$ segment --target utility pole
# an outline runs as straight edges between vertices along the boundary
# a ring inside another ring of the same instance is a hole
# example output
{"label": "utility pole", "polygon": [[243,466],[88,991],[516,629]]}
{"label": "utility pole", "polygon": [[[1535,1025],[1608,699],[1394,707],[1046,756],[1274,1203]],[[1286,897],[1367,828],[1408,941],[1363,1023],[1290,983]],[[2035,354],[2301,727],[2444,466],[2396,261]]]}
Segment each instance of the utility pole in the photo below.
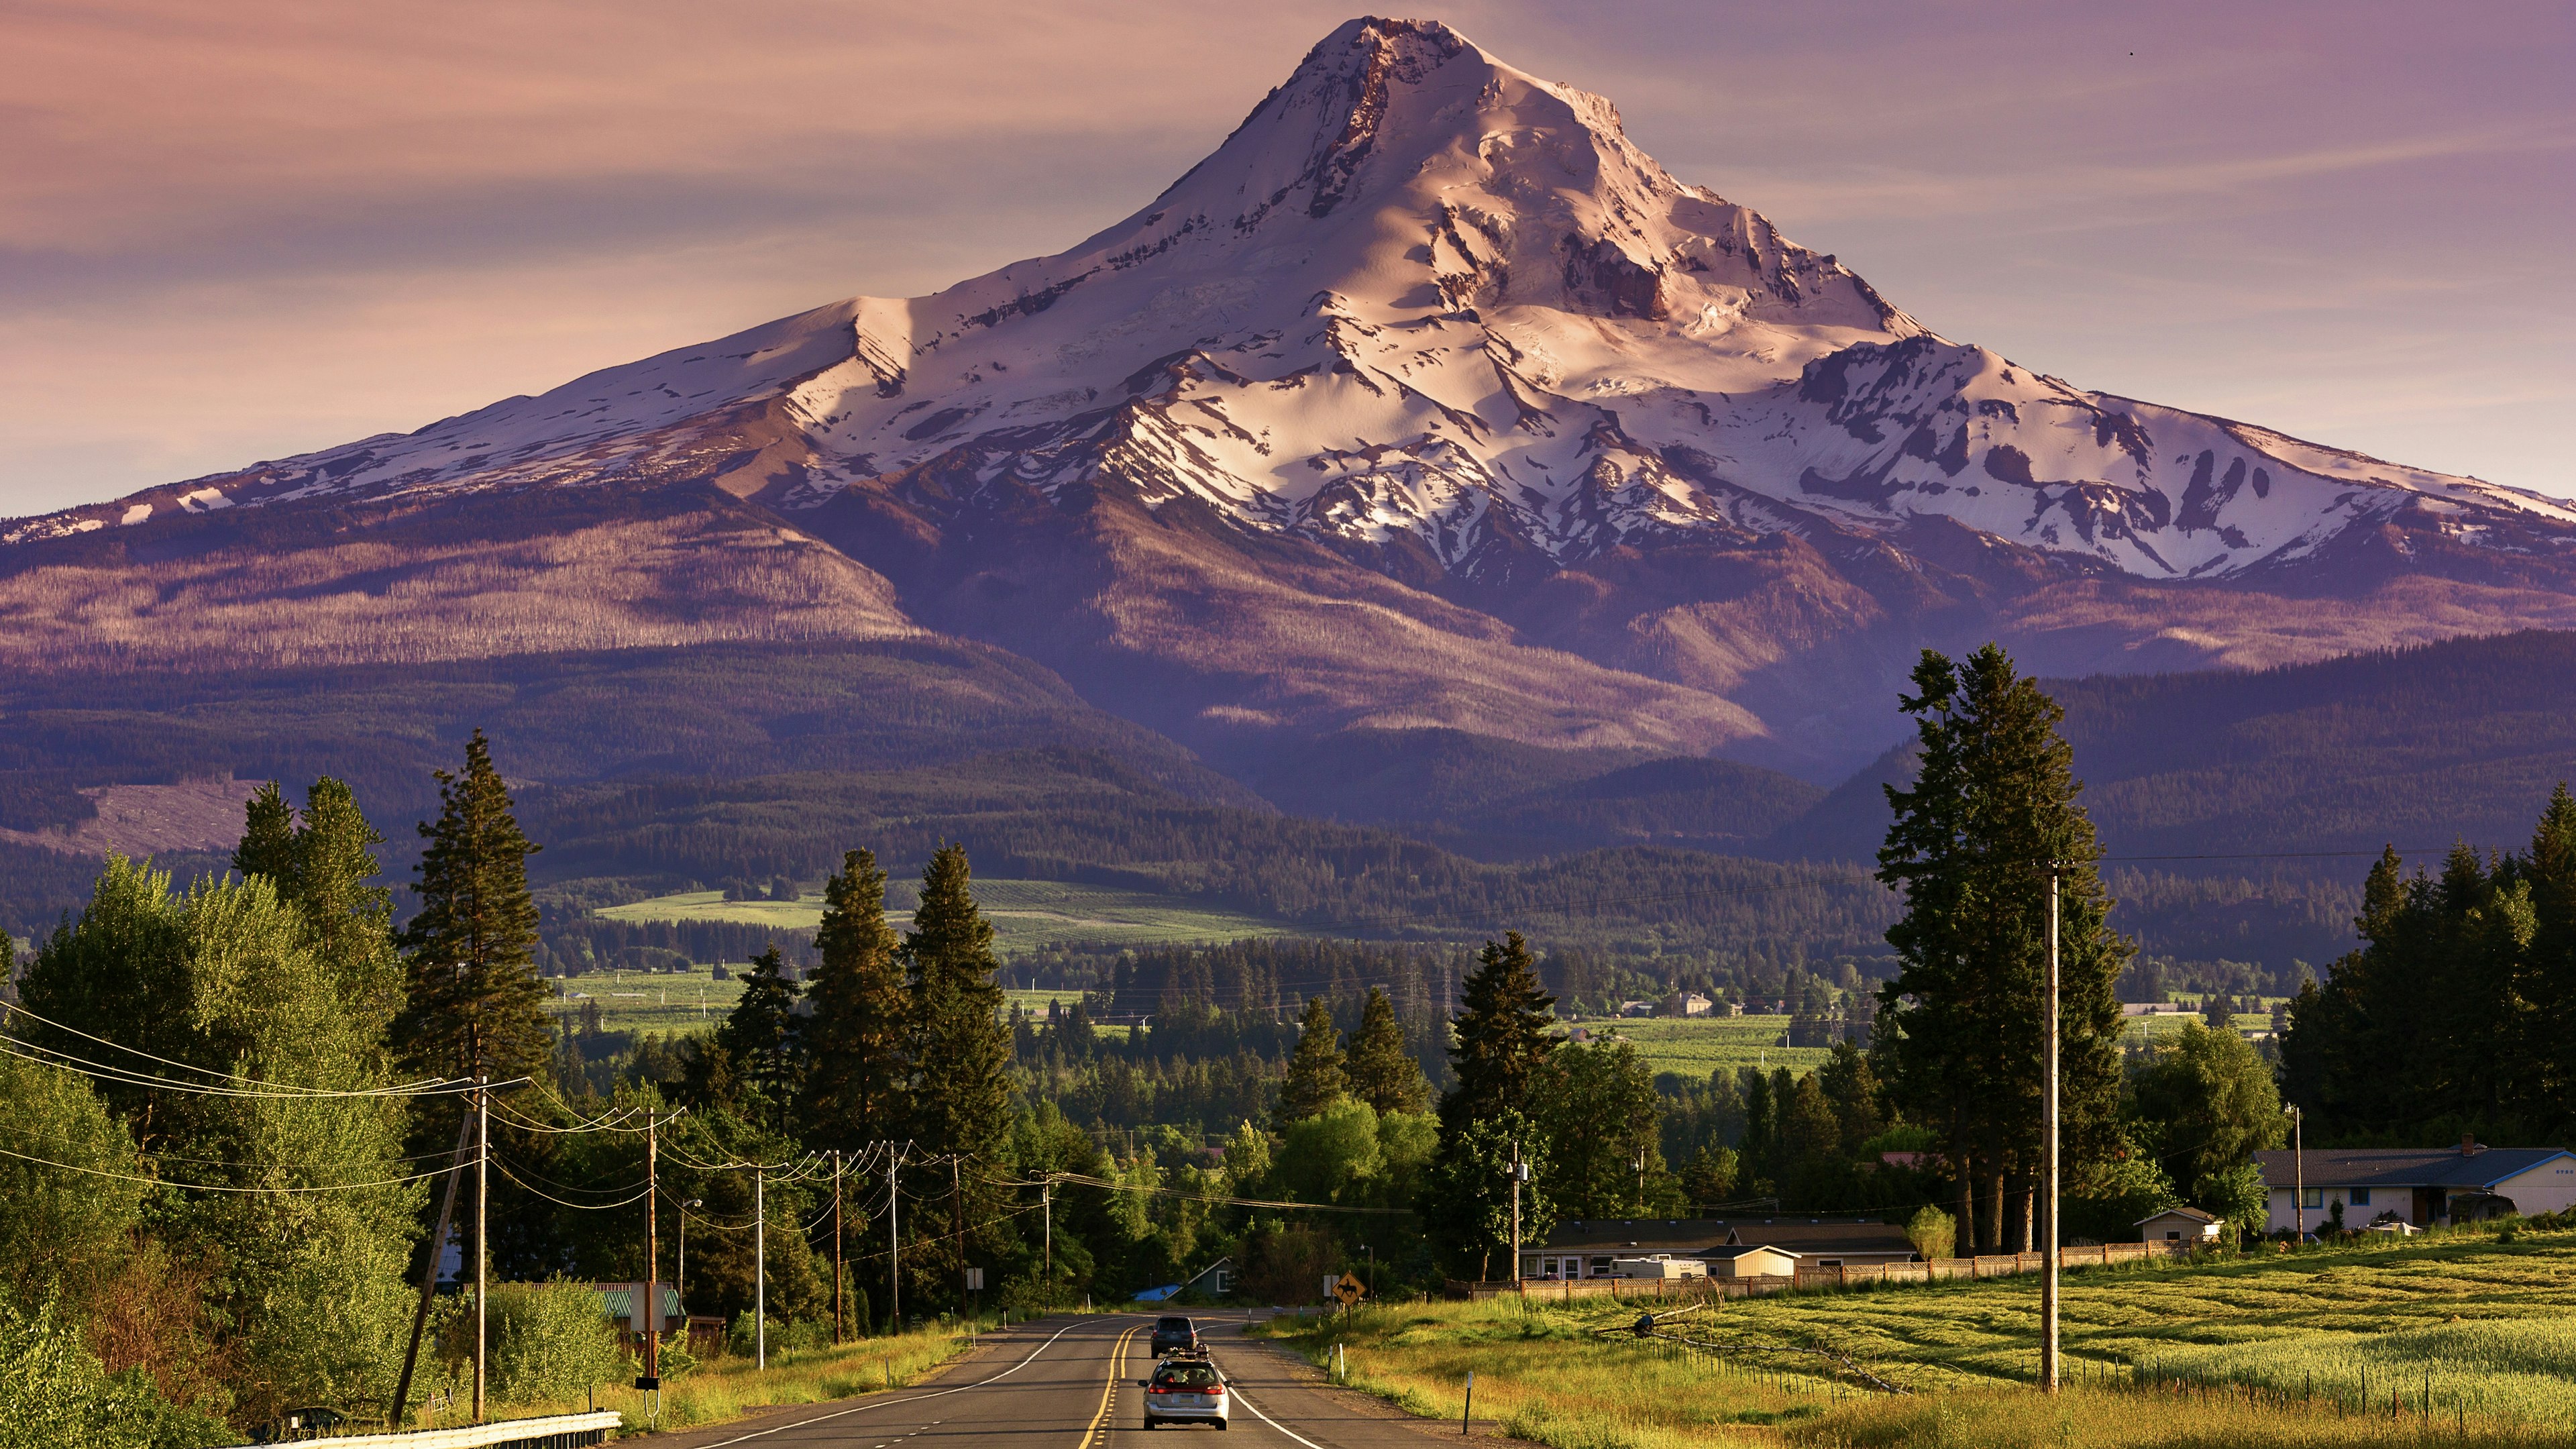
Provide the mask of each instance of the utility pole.
{"label": "utility pole", "polygon": [[898,1170],[901,1162],[902,1148],[896,1148],[890,1153],[888,1169],[889,1201],[888,1206],[889,1228],[889,1284],[890,1332],[900,1334],[902,1327],[900,1304],[900,1253]]}
{"label": "utility pole", "polygon": [[1050,1294],[1052,1289],[1052,1222],[1051,1201],[1052,1173],[1042,1179],[1041,1189],[1042,1211],[1044,1222],[1044,1280],[1048,1285]]}
{"label": "utility pole", "polygon": [[1521,1199],[1522,1185],[1528,1178],[1528,1167],[1521,1159],[1520,1143],[1516,1138],[1512,1144],[1512,1157],[1509,1172],[1512,1190],[1510,1216],[1511,1252],[1511,1271],[1516,1287],[1525,1294],[1521,1261]]}
{"label": "utility pole", "polygon": [[968,1297],[968,1275],[964,1237],[961,1154],[951,1154],[952,1180],[952,1221],[959,1280],[958,1312],[962,1316],[966,1310]]}
{"label": "utility pole", "polygon": [[2293,1155],[2294,1189],[2294,1247],[2304,1244],[2304,1201],[2303,1112],[2295,1104],[2286,1108],[2293,1121],[2294,1142]]}
{"label": "utility pole", "polygon": [[843,1341],[845,1319],[843,1285],[842,1188],[842,1155],[839,1149],[833,1149],[833,1251],[834,1273],[833,1296],[834,1322],[834,1346],[840,1346]]}
{"label": "utility pole", "polygon": [[472,1419],[477,1425],[485,1421],[487,1375],[488,1229],[488,1076],[478,1073],[476,1094],[478,1152],[476,1166],[475,1249],[475,1330],[472,1393]]}
{"label": "utility pole", "polygon": [[1641,1145],[1636,1151],[1634,1164],[1637,1175],[1637,1189],[1638,1209],[1642,1214],[1646,1209],[1644,1189],[1647,1156],[1645,1148]]}
{"label": "utility pole", "polygon": [[466,1155],[475,1119],[460,1112],[460,1126],[435,1231],[431,1238],[408,1347],[388,1420],[389,1430],[401,1432],[407,1411],[409,1395],[426,1320],[435,1292],[435,1284],[449,1235]]}
{"label": "utility pole", "polygon": [[661,1328],[656,1280],[658,1276],[658,1164],[656,1121],[652,1113],[647,1111],[647,1166],[648,1170],[646,1255],[647,1277],[643,1285],[643,1302],[637,1305],[636,1320],[647,1335],[642,1359],[642,1376],[658,1392],[658,1341]]}
{"label": "utility pole", "polygon": [[2060,1144],[2060,861],[2049,864],[2049,898],[2043,1066],[2043,1139],[2044,1209],[2042,1337],[2040,1374],[2042,1391],[2053,1393],[2059,1388]]}
{"label": "utility pole", "polygon": [[765,1370],[765,1168],[755,1164],[755,1325],[756,1367]]}

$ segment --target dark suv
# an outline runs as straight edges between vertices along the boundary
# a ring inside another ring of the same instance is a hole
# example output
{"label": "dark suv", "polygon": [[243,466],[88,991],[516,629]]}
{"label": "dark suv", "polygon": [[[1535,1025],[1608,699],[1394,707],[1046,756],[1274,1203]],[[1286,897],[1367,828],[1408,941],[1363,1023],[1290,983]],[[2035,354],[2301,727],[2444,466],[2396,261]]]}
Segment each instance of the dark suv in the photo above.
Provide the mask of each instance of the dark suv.
{"label": "dark suv", "polygon": [[1199,1348],[1199,1339],[1191,1319],[1185,1316],[1173,1315],[1159,1318],[1153,1329],[1150,1342],[1151,1351],[1158,1358],[1169,1354]]}

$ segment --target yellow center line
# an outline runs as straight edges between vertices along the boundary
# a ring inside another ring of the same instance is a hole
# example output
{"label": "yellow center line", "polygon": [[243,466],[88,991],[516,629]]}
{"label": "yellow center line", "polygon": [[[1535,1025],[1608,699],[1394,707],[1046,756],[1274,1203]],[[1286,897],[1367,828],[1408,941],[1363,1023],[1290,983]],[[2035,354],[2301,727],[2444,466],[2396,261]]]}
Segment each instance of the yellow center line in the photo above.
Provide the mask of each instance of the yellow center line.
{"label": "yellow center line", "polygon": [[1098,1410],[1078,1442],[1077,1449],[1086,1449],[1104,1438],[1103,1427],[1110,1413],[1115,1391],[1123,1377],[1127,1350],[1131,1341],[1143,1329],[1140,1324],[1123,1332],[1114,1344],[1109,1370]]}

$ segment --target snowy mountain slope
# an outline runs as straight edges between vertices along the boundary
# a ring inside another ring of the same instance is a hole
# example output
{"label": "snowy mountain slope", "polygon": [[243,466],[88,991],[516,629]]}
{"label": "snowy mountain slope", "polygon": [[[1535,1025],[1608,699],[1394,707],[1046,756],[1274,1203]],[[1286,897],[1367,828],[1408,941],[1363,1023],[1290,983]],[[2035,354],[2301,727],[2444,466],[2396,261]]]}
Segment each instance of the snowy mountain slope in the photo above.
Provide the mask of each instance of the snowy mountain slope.
{"label": "snowy mountain slope", "polygon": [[1835,260],[1790,243],[1758,214],[1672,177],[1628,141],[1610,102],[1503,65],[1440,23],[1361,20],[1338,29],[1211,156],[1140,212],[1077,246],[910,301],[858,298],[430,426],[19,528],[17,536],[150,517],[141,511],[396,490],[697,473],[771,455],[744,483],[793,509],[849,486],[920,471],[1051,489],[1107,474],[1133,481],[1150,504],[1194,495],[1242,525],[1374,544],[1407,538],[1469,576],[1500,539],[1526,543],[1560,563],[1673,533],[1757,534],[1816,523],[1883,532],[1926,517],[2141,577],[2208,578],[2301,558],[2344,530],[2409,508],[2441,515],[2456,532],[2576,522],[2569,506],[2514,490],[2380,463],[2219,420],[2089,392],[1928,333]]}
{"label": "snowy mountain slope", "polygon": [[[2085,390],[1927,331],[1833,257],[1798,247],[1756,212],[1673,177],[1628,141],[1609,101],[1517,71],[1439,23],[1361,19],[1338,28],[1207,158],[1136,214],[1070,248],[912,299],[856,298],[436,424],[1,528],[0,542],[28,545],[111,530],[144,546],[183,516],[329,503],[350,526],[543,494],[561,501],[709,487],[864,566],[843,626],[816,612],[805,629],[956,631],[1031,654],[1120,711],[1181,734],[1437,724],[1537,741],[1844,758],[1883,731],[1884,695],[1917,649],[1999,636],[2062,669],[2282,662],[2426,637],[2576,621],[2576,507],[2537,495],[2372,460],[2238,423]],[[729,540],[715,565],[673,573],[673,617],[757,610],[761,591],[717,586],[744,554]]]}

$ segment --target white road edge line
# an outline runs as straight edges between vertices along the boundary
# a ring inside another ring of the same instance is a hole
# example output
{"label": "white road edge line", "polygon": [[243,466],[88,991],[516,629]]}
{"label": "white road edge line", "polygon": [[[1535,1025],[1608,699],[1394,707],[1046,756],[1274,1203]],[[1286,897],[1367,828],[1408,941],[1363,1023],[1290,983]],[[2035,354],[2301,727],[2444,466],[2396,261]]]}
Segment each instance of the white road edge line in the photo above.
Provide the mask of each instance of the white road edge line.
{"label": "white road edge line", "polygon": [[986,1386],[1016,1372],[1075,1327],[1084,1325],[1078,1320],[1057,1332],[1008,1369],[979,1382],[899,1399],[883,1399],[870,1401],[842,1410],[790,1424],[783,1424],[705,1445],[701,1449],[719,1449],[792,1429],[805,1427],[869,1409],[927,1400]]}
{"label": "white road edge line", "polygon": [[1261,1420],[1307,1449],[1325,1449],[1287,1428],[1261,1410],[1236,1388],[1233,1392],[1237,1401],[1250,1410]]}

